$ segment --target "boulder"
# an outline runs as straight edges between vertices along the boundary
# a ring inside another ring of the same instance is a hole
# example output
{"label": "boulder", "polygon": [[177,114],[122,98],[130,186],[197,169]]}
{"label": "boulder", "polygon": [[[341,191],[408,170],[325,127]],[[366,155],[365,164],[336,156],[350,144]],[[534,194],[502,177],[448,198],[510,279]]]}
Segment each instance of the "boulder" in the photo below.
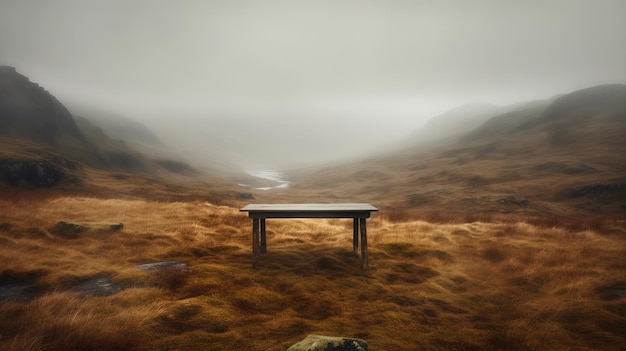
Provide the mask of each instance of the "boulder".
{"label": "boulder", "polygon": [[53,233],[60,236],[74,238],[79,236],[77,235],[86,231],[87,231],[87,227],[79,224],[62,221],[58,221],[49,231]]}
{"label": "boulder", "polygon": [[144,270],[150,270],[171,269],[175,269],[182,270],[186,269],[187,265],[186,263],[178,261],[166,261],[162,262],[158,262],[142,264],[138,266],[139,269]]}
{"label": "boulder", "polygon": [[368,346],[366,340],[352,338],[324,336],[311,334],[304,339],[288,348],[287,351],[368,351]]}
{"label": "boulder", "polygon": [[6,180],[11,186],[29,186],[41,188],[47,187],[51,187],[64,178],[65,174],[60,167],[58,167],[47,161],[41,160],[25,160],[21,161],[7,160],[0,160],[0,178]]}

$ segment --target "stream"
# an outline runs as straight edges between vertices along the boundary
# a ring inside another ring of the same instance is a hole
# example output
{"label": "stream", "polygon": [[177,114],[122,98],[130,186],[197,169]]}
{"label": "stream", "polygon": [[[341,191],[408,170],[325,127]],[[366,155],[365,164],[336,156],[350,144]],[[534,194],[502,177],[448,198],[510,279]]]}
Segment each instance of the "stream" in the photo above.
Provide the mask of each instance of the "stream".
{"label": "stream", "polygon": [[[246,171],[247,174],[251,176],[268,180],[276,183],[276,185],[272,186],[256,187],[255,190],[266,190],[286,188],[289,186],[289,181],[283,179],[283,175],[280,171],[274,170],[256,170],[252,171]],[[247,186],[242,184],[238,184],[242,186]]]}

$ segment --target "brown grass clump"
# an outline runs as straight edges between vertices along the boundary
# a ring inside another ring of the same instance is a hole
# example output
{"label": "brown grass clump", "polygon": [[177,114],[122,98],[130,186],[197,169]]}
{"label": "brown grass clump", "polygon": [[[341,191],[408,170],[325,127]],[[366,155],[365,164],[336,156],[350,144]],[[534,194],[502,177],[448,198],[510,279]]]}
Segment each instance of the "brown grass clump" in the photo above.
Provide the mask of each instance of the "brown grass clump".
{"label": "brown grass clump", "polygon": [[[437,224],[406,214],[377,214],[368,222],[370,271],[359,270],[359,258],[352,253],[351,220],[267,220],[268,252],[260,257],[258,270],[251,269],[251,220],[235,208],[212,205],[203,201],[171,202],[67,196],[13,196],[0,200],[0,288],[28,283],[38,292],[27,300],[9,299],[0,301],[0,350],[186,350],[209,349],[232,350],[282,350],[311,333],[349,336],[367,339],[371,350],[518,350],[539,349],[562,350],[619,350],[624,346],[626,325],[626,237],[623,222],[602,222],[600,233],[593,224],[573,230],[571,225],[555,223],[540,225],[530,220],[509,221],[449,218]],[[115,232],[85,232],[68,239],[48,230],[60,220],[78,223],[124,223],[123,230]],[[121,290],[114,295],[100,296],[71,291],[74,285],[94,277],[106,277]],[[186,267],[144,271],[137,267],[141,264],[165,261],[186,263]]]}

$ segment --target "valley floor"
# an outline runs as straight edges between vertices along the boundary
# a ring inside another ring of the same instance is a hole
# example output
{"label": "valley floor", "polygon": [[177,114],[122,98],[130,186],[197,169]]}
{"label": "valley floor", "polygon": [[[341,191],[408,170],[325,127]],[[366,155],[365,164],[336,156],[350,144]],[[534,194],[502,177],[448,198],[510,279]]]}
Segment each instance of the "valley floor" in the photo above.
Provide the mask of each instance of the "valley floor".
{"label": "valley floor", "polygon": [[[250,220],[235,207],[217,206],[201,201],[163,202],[134,199],[112,199],[57,195],[42,198],[27,192],[24,196],[0,197],[0,288],[29,282],[32,296],[0,300],[0,350],[284,350],[310,333],[364,338],[372,350],[621,350],[626,343],[626,223],[617,221],[600,232],[536,226],[524,222],[440,224],[391,217],[382,211],[369,221],[370,270],[360,271],[358,258],[352,254],[351,220],[268,220],[268,254],[262,255],[258,270],[251,269]],[[120,289],[104,296],[78,292],[70,288],[99,276]],[[101,229],[76,232],[54,229],[59,220]],[[186,266],[152,270],[140,270],[139,265],[156,262],[184,262]],[[111,231],[101,224],[124,223],[122,231]]]}

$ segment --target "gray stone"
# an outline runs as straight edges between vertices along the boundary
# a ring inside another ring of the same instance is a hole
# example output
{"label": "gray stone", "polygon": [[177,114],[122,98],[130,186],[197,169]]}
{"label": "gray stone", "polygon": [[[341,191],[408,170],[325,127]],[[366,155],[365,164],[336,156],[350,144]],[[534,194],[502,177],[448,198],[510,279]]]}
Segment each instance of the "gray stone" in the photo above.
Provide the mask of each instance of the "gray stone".
{"label": "gray stone", "polygon": [[113,223],[115,224],[110,224],[109,227],[111,231],[118,231],[122,230],[124,226],[123,223]]}
{"label": "gray stone", "polygon": [[237,199],[246,200],[251,200],[255,199],[254,195],[250,193],[237,193],[236,197]]}
{"label": "gray stone", "polygon": [[366,341],[361,339],[341,337],[334,337],[310,334],[304,339],[288,348],[287,351],[368,351],[368,346]]}
{"label": "gray stone", "polygon": [[0,160],[0,179],[5,179],[10,185],[20,187],[25,186],[40,187],[38,188],[51,187],[65,177],[65,174],[61,168],[45,160]]}
{"label": "gray stone", "polygon": [[148,270],[169,269],[175,269],[184,270],[187,266],[187,264],[183,262],[175,261],[167,261],[163,262],[159,262],[142,264],[138,266],[139,269],[144,270]]}
{"label": "gray stone", "polygon": [[85,226],[79,224],[62,221],[59,221],[51,228],[49,230],[52,234],[66,238],[78,238],[80,234],[85,232],[88,230]]}
{"label": "gray stone", "polygon": [[84,233],[92,233],[96,234],[101,233],[107,233],[121,231],[124,227],[123,223],[85,223],[81,224],[62,221],[58,221],[53,227],[49,228],[49,232],[55,235],[67,238],[77,238]]}
{"label": "gray stone", "polygon": [[84,294],[88,294],[98,296],[108,296],[113,295],[117,293],[122,290],[122,287],[113,283],[110,278],[106,277],[96,277],[84,281],[72,287],[69,291]]}
{"label": "gray stone", "polygon": [[589,195],[595,195],[598,200],[601,195],[605,195],[608,193],[614,193],[620,191],[624,186],[624,184],[595,184],[587,186],[583,186],[574,190],[570,192],[570,197],[581,197]]}

